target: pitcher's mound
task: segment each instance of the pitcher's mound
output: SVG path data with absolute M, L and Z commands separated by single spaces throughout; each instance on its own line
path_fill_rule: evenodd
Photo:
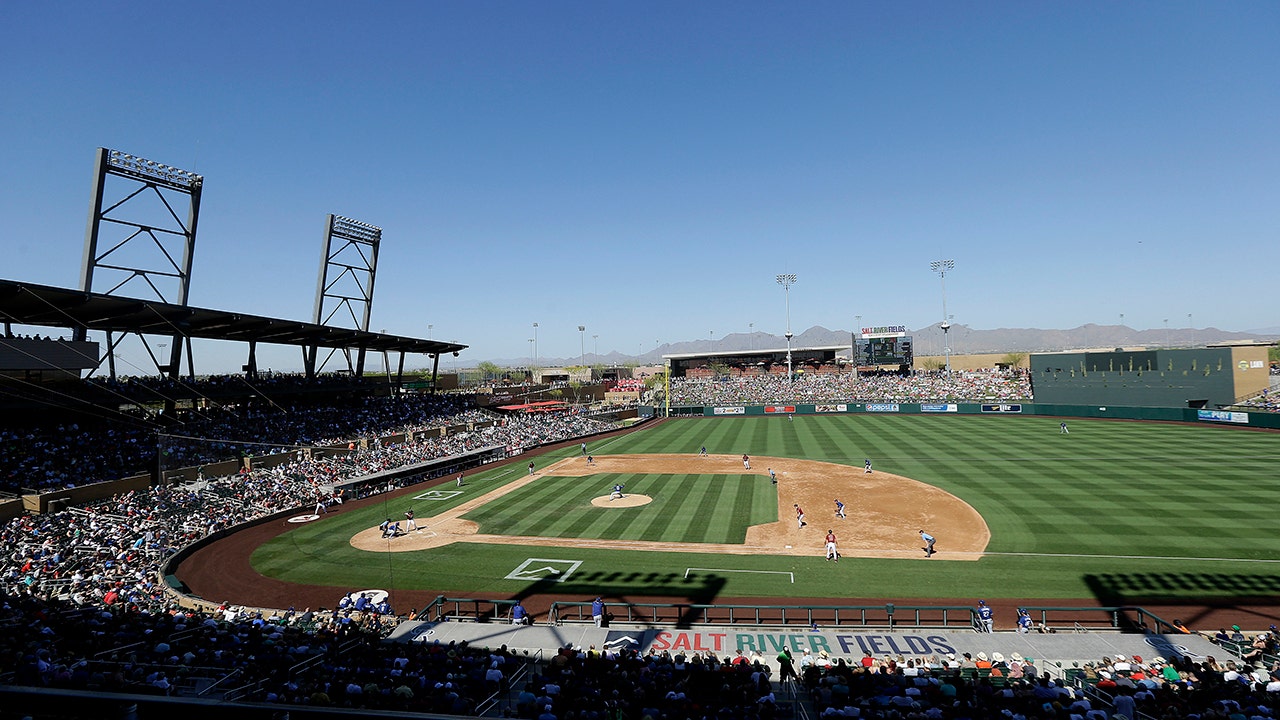
M 593 498 L 591 502 L 593 506 L 606 508 L 610 507 L 617 508 L 637 507 L 651 503 L 653 499 L 647 495 L 633 494 L 627 494 L 623 498 L 610 500 L 609 495 Z

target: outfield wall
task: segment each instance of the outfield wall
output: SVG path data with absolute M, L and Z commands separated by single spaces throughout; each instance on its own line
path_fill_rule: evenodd
M 778 415 L 881 414 L 918 415 L 1010 415 L 1091 418 L 1199 423 L 1237 427 L 1280 429 L 1280 413 L 1232 412 L 1217 410 L 1199 410 L 1187 408 L 1133 407 L 1006 402 L 980 403 L 899 403 L 893 402 L 851 403 L 813 403 L 790 405 L 735 405 L 671 407 L 671 416 L 736 417 Z

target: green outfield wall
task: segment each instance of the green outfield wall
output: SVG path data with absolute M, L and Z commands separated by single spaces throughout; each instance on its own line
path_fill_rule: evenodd
M 1231 347 L 1187 349 L 1151 349 L 1061 353 L 1032 355 L 1030 361 L 1030 378 L 1036 399 L 1042 403 L 1070 405 L 1113 405 L 1129 407 L 1158 407 L 1165 408 L 1206 407 L 1211 408 L 1231 405 L 1245 393 L 1237 391 L 1237 365 Z M 1266 369 L 1255 369 L 1254 374 L 1264 373 Z

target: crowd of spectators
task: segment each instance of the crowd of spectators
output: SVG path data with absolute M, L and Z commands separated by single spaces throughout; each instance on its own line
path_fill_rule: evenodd
M 156 467 L 159 452 L 166 468 L 201 465 L 231 458 L 269 454 L 293 447 L 330 445 L 354 438 L 398 433 L 408 430 L 493 420 L 493 416 L 474 407 L 468 396 L 412 394 L 394 397 L 361 396 L 286 404 L 260 402 L 254 405 L 219 405 L 183 413 L 170 422 L 136 416 L 107 420 L 39 425 L 16 424 L 19 418 L 0 428 L 0 491 L 17 492 L 21 489 L 51 490 L 113 480 L 145 473 Z
M 1261 391 L 1263 392 L 1259 395 L 1239 403 L 1238 406 L 1249 410 L 1257 410 L 1269 412 L 1280 412 L 1280 392 L 1276 392 L 1271 389 Z
M 676 406 L 699 405 L 849 402 L 987 402 L 1028 401 L 1033 397 L 1029 376 L 1023 371 L 992 371 L 919 372 L 911 375 L 836 373 L 798 374 L 789 382 L 786 375 L 749 375 L 712 379 L 673 378 L 671 382 L 671 403 Z
M 153 583 L 159 563 L 181 547 L 213 532 L 285 509 L 332 502 L 332 485 L 481 447 L 528 447 L 580 437 L 612 429 L 607 423 L 581 416 L 541 414 L 509 418 L 504 424 L 442 436 L 426 435 L 417 441 L 394 444 L 371 443 L 366 447 L 327 457 L 300 457 L 271 468 L 246 469 L 233 475 L 180 486 L 157 486 L 74 507 L 65 511 L 16 517 L 0 528 L 6 554 L 0 565 L 0 580 L 7 589 L 68 597 L 77 604 L 124 602 L 155 610 L 164 593 Z M 385 491 L 391 487 L 381 484 L 365 492 Z M 448 424 L 457 424 L 457 416 L 448 416 Z
M 1049 673 L 1036 667 L 1035 660 L 1014 653 L 1007 659 L 999 651 L 988 657 L 986 653 L 938 656 L 915 659 L 864 656 L 861 661 L 801 659 L 800 680 L 821 717 L 902 718 L 1059 718 L 1063 720 L 1113 720 L 1118 717 L 1193 718 L 1272 717 L 1271 709 L 1280 699 L 1280 666 L 1259 664 L 1246 670 L 1237 668 L 1235 661 L 1220 664 L 1212 657 L 1201 659 L 1156 657 L 1146 662 L 1139 656 L 1114 655 Z
M 167 694 L 194 677 L 224 677 L 232 672 L 258 682 L 254 697 L 262 701 L 459 713 L 472 712 L 477 702 L 505 682 L 505 652 L 476 651 L 465 647 L 403 646 L 390 656 L 379 641 L 399 620 L 375 607 L 278 613 L 265 617 L 227 606 L 206 613 L 180 609 L 159 584 L 159 564 L 182 547 L 212 533 L 288 508 L 307 508 L 334 483 L 480 447 L 526 447 L 598 433 L 614 426 L 579 415 L 514 416 L 495 426 L 449 434 L 425 433 L 413 442 L 386 444 L 376 441 L 330 457 L 300 456 L 277 467 L 245 469 L 238 473 L 179 486 L 157 486 L 55 512 L 17 517 L 0 528 L 0 583 L 4 591 L 0 615 L 0 674 L 18 684 Z M 462 406 L 447 414 L 437 405 L 433 416 L 449 427 L 489 417 Z M 280 670 L 308 660 L 307 668 L 282 677 Z M 379 435 L 403 428 L 363 426 Z M 347 651 L 338 656 L 337 647 L 342 640 Z

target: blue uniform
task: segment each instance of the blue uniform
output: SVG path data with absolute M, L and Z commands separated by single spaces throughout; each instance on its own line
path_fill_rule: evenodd
M 993 632 L 993 613 L 990 607 L 984 603 L 980 602 L 979 606 L 976 611 L 979 621 L 979 631 L 988 633 Z
M 844 510 L 845 504 L 837 499 L 835 500 L 836 510 L 836 516 L 840 518 L 845 519 L 846 515 Z

